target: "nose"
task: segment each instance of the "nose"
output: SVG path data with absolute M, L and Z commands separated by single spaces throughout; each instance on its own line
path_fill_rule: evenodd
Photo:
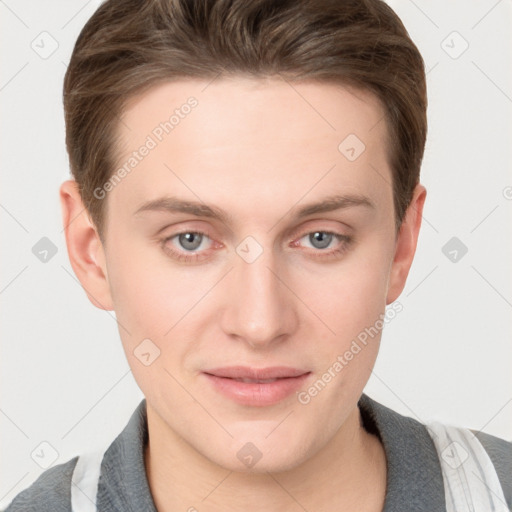
M 255 349 L 262 349 L 274 343 L 281 342 L 296 331 L 298 324 L 298 319 L 293 294 L 287 286 L 287 274 L 283 269 L 283 265 L 279 266 L 271 250 L 267 249 L 254 261 L 247 260 L 235 254 L 235 266 L 227 278 L 227 307 L 223 310 L 222 323 L 223 330 L 227 335 L 240 339 Z

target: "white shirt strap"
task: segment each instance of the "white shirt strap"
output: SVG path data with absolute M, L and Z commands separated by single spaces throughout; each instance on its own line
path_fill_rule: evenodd
M 71 504 L 73 512 L 96 512 L 96 505 L 98 485 L 101 469 L 101 463 L 108 446 L 103 449 L 99 449 L 85 453 L 79 456 L 73 472 L 71 486 Z
M 426 426 L 432 438 L 438 453 L 443 475 L 447 512 L 509 512 L 501 485 L 494 466 L 484 447 L 473 433 L 465 428 L 444 425 L 439 422 L 432 422 Z

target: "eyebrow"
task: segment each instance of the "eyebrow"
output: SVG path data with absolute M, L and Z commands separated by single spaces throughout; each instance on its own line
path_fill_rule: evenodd
M 172 213 L 185 213 L 199 217 L 204 217 L 216 219 L 226 224 L 231 223 L 233 217 L 222 209 L 199 202 L 184 200 L 171 196 L 167 196 L 144 202 L 134 213 L 134 215 L 148 211 L 162 211 Z M 351 194 L 349 195 L 333 195 L 326 197 L 320 201 L 304 205 L 297 209 L 294 218 L 299 219 L 315 214 L 322 213 L 359 206 L 374 209 L 375 205 L 368 197 L 361 195 Z

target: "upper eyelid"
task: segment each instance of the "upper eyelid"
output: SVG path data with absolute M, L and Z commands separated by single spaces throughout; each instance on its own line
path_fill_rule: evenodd
M 353 241 L 353 236 L 341 233 L 333 232 L 335 231 L 321 230 L 316 230 L 308 232 L 307 232 L 297 238 L 294 238 L 294 242 L 296 240 L 300 240 L 305 236 L 309 234 L 317 232 L 321 232 L 329 234 L 331 234 L 336 238 L 337 238 L 339 243 L 343 243 L 347 244 Z
M 307 228 L 302 228 L 303 224 L 320 223 L 332 223 L 341 224 L 346 227 L 344 228 L 350 230 L 354 227 L 339 219 L 324 217 L 314 217 L 303 221 L 297 226 L 290 226 L 283 229 L 280 237 L 288 237 L 292 233 L 296 233 L 303 230 L 308 233 Z M 167 224 L 158 229 L 157 235 L 158 234 L 171 227 L 182 224 L 196 224 L 213 226 L 212 230 L 217 231 L 218 229 L 225 230 L 234 238 L 234 232 L 229 226 L 222 222 L 219 223 L 216 219 L 211 219 L 207 220 L 201 219 L 184 219 L 182 220 L 171 224 Z M 211 231 L 210 229 L 201 227 L 197 228 L 191 227 L 183 229 L 187 232 L 202 232 Z M 320 229 L 322 231 L 336 231 L 335 227 L 334 228 Z M 316 231 L 314 228 L 310 231 Z M 272 227 L 269 231 L 275 228 Z
M 212 238 L 210 234 L 207 230 L 195 229 L 184 229 L 164 237 L 164 239 L 171 239 L 182 234 L 191 233 L 195 233 L 208 236 L 210 238 Z M 339 233 L 334 230 L 330 229 L 313 229 L 307 230 L 307 229 L 303 231 L 301 230 L 297 231 L 302 234 L 300 234 L 300 238 L 311 233 L 322 232 L 339 236 L 344 237 L 348 237 L 350 236 L 343 233 Z M 290 233 L 295 233 L 295 231 L 290 231 Z M 160 231 L 162 231 L 166 228 L 164 228 Z M 298 235 L 295 234 L 294 237 Z
M 353 238 L 350 235 L 339 233 L 333 230 L 325 229 L 319 229 L 307 230 L 303 231 L 299 231 L 300 235 L 298 236 L 294 236 L 292 241 L 294 242 L 303 238 L 308 235 L 313 233 L 320 232 L 331 234 L 343 241 L 343 240 L 347 241 Z M 199 234 L 204 235 L 210 239 L 212 243 L 219 243 L 206 231 L 197 230 L 191 229 L 184 229 L 163 238 L 163 241 L 169 241 L 182 234 L 191 233 L 195 233 Z

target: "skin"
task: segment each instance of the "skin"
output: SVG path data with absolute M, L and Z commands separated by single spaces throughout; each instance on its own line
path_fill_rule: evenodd
M 305 82 L 292 86 L 283 80 L 234 77 L 212 81 L 189 80 L 163 84 L 129 100 L 119 126 L 118 164 L 122 165 L 160 122 L 193 95 L 199 103 L 106 197 L 106 229 L 103 243 L 83 206 L 74 180 L 62 183 L 60 194 L 68 251 L 72 266 L 94 306 L 115 311 L 125 353 L 136 380 L 147 399 L 149 443 L 144 455 L 149 485 L 158 510 L 243 510 L 379 511 L 383 508 L 386 486 L 386 457 L 380 441 L 363 428 L 357 403 L 373 369 L 379 348 L 379 333 L 308 404 L 300 404 L 295 393 L 275 405 L 256 407 L 240 405 L 216 392 L 200 372 L 207 368 L 237 365 L 261 367 L 284 365 L 312 371 L 303 390 L 321 377 L 364 328 L 370 327 L 402 293 L 416 248 L 426 190 L 418 184 L 399 233 L 395 232 L 391 172 L 387 160 L 386 127 L 380 102 L 369 93 L 332 84 Z M 150 211 L 134 214 L 144 202 L 167 195 L 220 207 L 232 216 L 229 222 L 183 213 Z M 374 207 L 353 206 L 296 219 L 296 209 L 334 194 L 366 196 Z M 162 244 L 162 240 L 182 231 L 208 233 L 195 253 L 200 255 L 196 261 L 179 261 L 170 251 L 190 255 L 177 236 Z M 367 147 L 352 163 L 337 148 L 349 134 L 355 134 Z M 235 249 L 248 235 L 255 239 L 264 252 L 251 264 L 241 258 Z M 133 354 L 138 345 L 148 337 L 160 350 L 160 356 L 147 367 Z M 252 468 L 243 466 L 236 454 L 247 442 L 253 443 L 263 456 Z M 327 248 L 320 248 L 308 235 L 320 230 L 351 237 L 349 244 L 335 237 Z

